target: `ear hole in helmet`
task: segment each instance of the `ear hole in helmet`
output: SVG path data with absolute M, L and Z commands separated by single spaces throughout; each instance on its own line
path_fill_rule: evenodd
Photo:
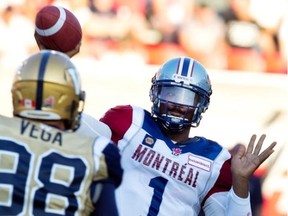
M 68 119 L 64 121 L 65 123 L 66 130 L 70 129 L 74 130 L 78 128 L 77 124 L 78 124 L 80 123 L 76 120 L 78 119 L 77 112 L 78 102 L 74 101 L 72 101 L 70 111 L 70 115 L 69 119 Z
M 153 102 L 154 103 L 157 98 L 157 86 L 156 85 L 152 85 L 150 89 L 149 95 L 150 97 L 151 102 Z
M 85 91 L 81 91 L 79 95 L 79 101 L 73 101 L 71 105 L 71 112 L 70 110 L 71 115 L 70 119 L 72 119 L 67 123 L 68 129 L 78 130 L 76 129 L 78 129 L 80 125 L 80 121 L 82 113 L 84 109 L 85 100 L 86 96 L 86 92 Z

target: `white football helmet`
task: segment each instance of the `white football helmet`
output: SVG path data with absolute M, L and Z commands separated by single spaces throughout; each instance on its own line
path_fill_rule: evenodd
M 58 51 L 44 50 L 32 55 L 23 62 L 16 72 L 12 87 L 13 109 L 13 115 L 31 119 L 48 120 L 65 120 L 66 130 L 75 130 L 79 127 L 81 115 L 84 107 L 85 96 L 85 92 L 81 90 L 81 84 L 79 75 L 76 68 L 68 56 Z
M 186 57 L 177 57 L 179 58 L 174 58 L 167 61 L 161 66 L 159 70 L 152 79 L 152 85 L 150 91 L 150 99 L 153 103 L 152 110 L 152 115 L 156 117 L 163 127 L 174 132 L 182 131 L 186 127 L 197 127 L 199 124 L 202 117 L 201 114 L 205 112 L 208 108 L 212 91 L 209 77 L 205 68 L 195 59 Z M 180 116 L 169 111 L 169 106 L 174 106 L 181 107 L 186 111 Z

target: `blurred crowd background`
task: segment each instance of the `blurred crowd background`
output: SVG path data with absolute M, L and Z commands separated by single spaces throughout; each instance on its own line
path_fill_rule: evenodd
M 197 59 L 208 68 L 230 70 L 287 74 L 288 42 L 288 0 L 146 0 L 0 0 L 0 30 L 1 34 L 0 47 L 0 63 L 8 66 L 21 61 L 29 54 L 37 50 L 36 44 L 33 37 L 35 15 L 40 8 L 48 4 L 60 5 L 72 11 L 78 17 L 83 29 L 83 35 L 82 48 L 79 56 L 87 56 L 100 60 L 115 58 L 129 62 L 151 64 L 161 64 L 168 58 L 179 55 L 188 55 Z

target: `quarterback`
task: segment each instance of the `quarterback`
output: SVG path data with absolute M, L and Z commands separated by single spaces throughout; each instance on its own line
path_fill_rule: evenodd
M 249 178 L 261 163 L 267 159 L 274 151 L 275 141 L 266 149 L 260 153 L 265 138 L 263 134 L 256 143 L 256 135 L 252 136 L 248 147 L 242 146 L 232 159 L 229 151 L 216 142 L 200 136 L 189 137 L 190 129 L 199 125 L 202 115 L 208 108 L 212 91 L 208 74 L 204 67 L 196 60 L 186 57 L 172 58 L 164 63 L 152 79 L 152 85 L 150 91 L 150 97 L 152 104 L 152 109 L 151 113 L 139 107 L 130 105 L 117 106 L 108 110 L 100 120 L 108 125 L 112 132 L 112 140 L 119 146 L 124 173 L 122 183 L 116 191 L 116 198 L 121 216 L 135 215 L 140 216 L 197 216 L 202 208 L 207 216 L 213 215 L 218 216 L 222 215 L 245 216 L 251 215 L 251 210 L 249 198 Z

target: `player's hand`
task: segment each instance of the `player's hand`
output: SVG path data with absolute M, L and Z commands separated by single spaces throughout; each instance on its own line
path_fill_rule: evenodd
M 252 135 L 247 150 L 244 145 L 239 145 L 238 149 L 235 153 L 232 158 L 231 164 L 231 168 L 233 183 L 234 192 L 241 197 L 247 197 L 249 189 L 249 179 L 260 165 L 274 152 L 274 148 L 277 142 L 274 142 L 261 152 L 261 149 L 266 136 L 265 134 L 262 134 L 255 147 L 256 135 Z
M 80 41 L 75 48 L 75 49 L 68 51 L 65 53 L 67 55 L 71 58 L 80 52 L 80 49 L 82 44 Z M 36 40 L 39 50 L 41 50 L 48 49 L 46 47 L 37 40 Z M 59 49 L 58 51 L 60 51 Z
M 67 55 L 71 58 L 80 52 L 81 45 L 81 41 L 80 43 L 78 43 L 76 47 L 74 47 L 76 48 L 65 53 Z

